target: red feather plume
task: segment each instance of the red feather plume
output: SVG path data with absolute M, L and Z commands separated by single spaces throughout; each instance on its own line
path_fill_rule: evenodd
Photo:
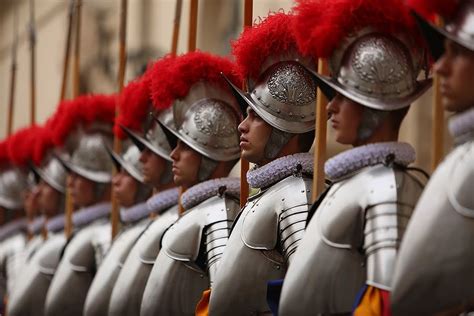
M 150 98 L 148 86 L 148 80 L 146 80 L 146 72 L 145 75 L 138 80 L 130 82 L 124 89 L 119 97 L 118 103 L 119 109 L 119 114 L 115 121 L 114 132 L 118 137 L 122 139 L 126 136 L 120 127 L 121 125 L 133 130 L 140 131 L 143 121 L 144 121 L 149 110 Z
M 72 100 L 68 100 L 61 102 L 52 118 L 47 122 L 47 126 L 52 128 L 53 141 L 55 145 L 60 146 L 64 145 L 67 137 L 81 125 L 86 127 L 94 122 L 100 122 L 109 123 L 113 125 L 115 117 L 115 113 L 116 95 L 84 95 Z
M 419 14 L 429 20 L 433 20 L 434 16 L 436 14 L 448 19 L 452 17 L 455 13 L 459 5 L 460 0 L 407 0 L 407 4 L 410 8 L 414 10 Z
M 291 25 L 294 15 L 280 12 L 271 14 L 260 22 L 252 27 L 247 27 L 239 38 L 232 43 L 232 50 L 236 60 L 237 66 L 237 70 L 243 78 L 250 78 L 257 80 L 263 64 L 267 58 L 273 55 L 282 54 L 290 50 L 297 50 L 296 38 L 291 30 Z
M 241 86 L 241 80 L 235 69 L 235 65 L 229 59 L 207 53 L 197 51 L 182 55 L 177 57 L 167 56 L 161 59 L 154 64 L 151 75 L 152 77 L 150 90 L 154 106 L 159 110 L 165 109 L 171 106 L 175 100 L 185 97 L 189 92 L 192 86 L 200 81 L 205 81 L 218 84 L 225 88 L 228 88 L 226 83 L 220 74 L 221 72 L 225 75 L 235 84 Z
M 36 131 L 37 137 L 34 145 L 33 146 L 32 160 L 35 165 L 39 166 L 47 154 L 54 146 L 51 128 L 44 127 Z
M 7 146 L 7 150 L 10 160 L 14 165 L 21 166 L 26 166 L 33 161 L 33 152 L 34 146 L 40 134 L 41 127 L 36 125 L 32 125 L 32 126 L 20 129 L 12 135 L 9 139 Z
M 297 14 L 293 20 L 293 27 L 299 48 L 305 53 L 311 53 L 323 58 L 330 57 L 339 44 L 347 35 L 358 31 L 366 27 L 372 27 L 381 32 L 392 33 L 402 33 L 415 36 L 418 36 L 417 41 L 420 37 L 416 24 L 408 9 L 405 5 L 402 0 L 297 0 L 297 5 L 294 9 Z

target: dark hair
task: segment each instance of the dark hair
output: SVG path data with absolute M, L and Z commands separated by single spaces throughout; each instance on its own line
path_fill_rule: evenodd
M 315 130 L 311 130 L 313 131 L 305 132 L 307 133 L 298 134 L 298 145 L 301 152 L 308 152 L 310 149 L 314 141 L 315 135 Z

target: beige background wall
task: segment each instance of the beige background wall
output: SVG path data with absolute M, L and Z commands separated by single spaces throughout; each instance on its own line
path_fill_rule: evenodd
M 81 92 L 110 93 L 116 90 L 116 79 L 118 48 L 119 0 L 83 0 L 81 52 Z M 58 102 L 67 24 L 68 0 L 35 0 L 37 32 L 37 102 L 36 115 L 38 124 L 44 122 L 54 110 Z M 11 48 L 13 36 L 13 23 L 15 7 L 18 13 L 19 31 L 18 64 L 15 99 L 14 130 L 29 124 L 30 98 L 29 80 L 30 76 L 29 51 L 27 32 L 27 25 L 29 18 L 29 0 L 0 0 L 0 140 L 6 136 L 7 122 L 7 111 L 10 83 Z M 129 0 L 129 10 L 127 32 L 127 49 L 129 57 L 127 71 L 127 81 L 139 74 L 145 63 L 170 51 L 175 0 Z M 243 0 L 199 0 L 199 20 L 197 45 L 199 49 L 225 55 L 229 53 L 229 40 L 238 36 L 242 28 Z M 421 101 L 414 105 L 403 125 L 401 139 L 413 144 L 418 152 L 418 165 L 428 169 L 430 160 L 431 129 L 430 92 Z M 254 18 L 267 15 L 268 11 L 289 10 L 293 4 L 291 0 L 254 0 Z M 186 52 L 189 9 L 189 0 L 184 0 L 179 44 L 178 48 L 179 52 Z M 330 156 L 343 148 L 330 141 L 329 148 Z

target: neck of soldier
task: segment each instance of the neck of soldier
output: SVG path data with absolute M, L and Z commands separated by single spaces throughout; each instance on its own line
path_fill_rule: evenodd
M 282 157 L 291 155 L 302 152 L 298 143 L 298 138 L 296 134 L 295 136 L 291 137 L 287 144 L 282 148 L 275 158 L 270 159 L 266 158 L 265 158 L 259 162 L 255 163 L 260 167 L 261 167 L 267 164 L 272 161 Z
M 216 167 L 208 179 L 201 181 L 202 182 L 208 181 L 209 180 L 221 178 L 228 177 L 229 174 L 236 162 L 234 161 L 229 161 L 227 162 L 223 161 L 219 161 Z M 191 187 L 199 183 L 199 181 L 194 182 L 185 186 L 181 186 L 183 190 L 183 192 L 190 188 Z
M 389 120 L 386 120 L 381 123 L 377 129 L 375 129 L 371 136 L 363 140 L 358 139 L 351 145 L 354 147 L 362 146 L 375 143 L 390 142 L 397 142 L 399 135 L 399 128 L 394 128 Z
M 170 182 L 163 184 L 160 183 L 154 186 L 153 195 L 165 190 L 170 189 L 176 186 L 172 180 Z

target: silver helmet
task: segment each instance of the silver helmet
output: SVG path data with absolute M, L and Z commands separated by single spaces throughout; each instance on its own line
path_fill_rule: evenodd
M 126 127 L 120 126 L 130 139 L 141 152 L 146 148 L 161 157 L 168 161 L 172 161 L 169 156 L 171 152 L 171 148 L 162 129 L 159 125 L 155 123 L 149 128 L 144 137 L 141 136 L 137 133 L 131 130 Z
M 346 38 L 330 58 L 330 68 L 334 76 L 330 78 L 312 72 L 324 94 L 331 99 L 338 93 L 362 105 L 375 110 L 392 111 L 407 107 L 429 89 L 432 83 L 432 79 L 417 80 L 418 76 L 424 65 L 424 52 L 415 48 L 404 38 L 382 33 L 367 28 L 354 35 Z
M 175 101 L 171 110 L 163 111 L 158 118 L 158 121 L 178 138 L 192 148 L 204 156 L 214 161 L 230 161 L 240 158 L 240 153 L 238 125 L 241 119 L 237 102 L 230 92 L 225 91 L 221 88 L 206 82 L 199 82 L 193 86 L 187 96 L 183 99 Z
M 68 172 L 73 172 L 87 179 L 98 183 L 102 183 L 106 184 L 111 182 L 111 174 L 113 165 L 108 153 L 104 145 L 111 147 L 112 145 L 112 138 L 103 134 L 83 134 L 79 141 L 78 147 L 74 151 L 70 160 L 63 159 L 58 156 L 57 157 L 61 162 Z
M 52 157 L 48 162 L 43 168 L 38 168 L 33 166 L 33 172 L 41 179 L 50 186 L 59 192 L 64 194 L 66 191 L 66 182 L 67 174 L 66 170 L 60 161 L 56 157 Z
M 426 21 L 415 14 L 417 20 L 430 48 L 430 50 L 434 58 L 437 59 L 444 53 L 444 39 L 447 38 L 468 49 L 474 51 L 474 0 L 462 0 L 456 9 L 455 13 L 450 19 L 445 19 L 445 23 L 444 27 L 438 27 Z M 456 1 L 452 1 L 454 6 Z
M 260 75 L 258 80 L 255 83 L 249 82 L 250 93 L 246 93 L 227 80 L 239 101 L 248 105 L 264 120 L 273 127 L 284 132 L 295 134 L 309 132 L 315 128 L 315 114 L 316 84 L 306 67 L 310 68 L 314 68 L 314 63 L 305 59 L 301 56 L 295 53 L 290 53 L 284 56 L 281 56 L 276 60 L 272 58 L 266 62 L 271 62 Z
M 111 148 L 106 147 L 112 160 L 116 167 L 118 169 L 122 168 L 136 180 L 141 183 L 143 183 L 143 167 L 140 161 L 140 150 L 134 145 L 130 145 L 127 149 L 122 156 L 119 155 L 110 149 Z
M 6 209 L 11 210 L 16 210 L 23 209 L 24 197 L 24 191 L 28 189 L 28 184 L 27 175 L 19 169 L 15 168 L 11 168 L 4 171 L 0 174 L 0 206 Z

